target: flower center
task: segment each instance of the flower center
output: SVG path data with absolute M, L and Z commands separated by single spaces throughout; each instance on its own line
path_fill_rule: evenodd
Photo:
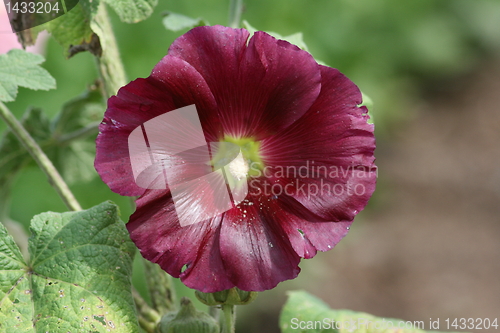
M 237 179 L 240 180 L 246 177 L 248 173 L 249 169 L 248 163 L 246 162 L 244 158 L 243 159 L 240 153 L 237 158 L 236 158 L 231 162 L 228 165 L 230 173 Z
M 239 146 L 240 149 L 243 156 L 243 160 L 246 164 L 244 167 L 247 169 L 244 171 L 249 177 L 259 175 L 264 166 L 262 159 L 259 153 L 260 147 L 260 142 L 255 140 L 254 138 L 235 138 L 227 135 L 224 137 L 224 141 L 233 143 Z M 236 172 L 243 171 L 243 168 L 236 167 L 241 165 L 237 158 L 234 162 L 236 165 L 234 169 Z M 235 177 L 239 177 L 232 171 L 232 172 Z
M 233 177 L 239 180 L 247 177 L 260 175 L 264 165 L 259 153 L 260 146 L 260 142 L 256 141 L 252 138 L 236 138 L 226 135 L 222 141 L 214 145 L 212 164 L 216 169 L 224 166 L 228 166 L 229 170 Z

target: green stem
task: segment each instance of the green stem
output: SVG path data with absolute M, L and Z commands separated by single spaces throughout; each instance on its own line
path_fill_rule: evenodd
M 223 318 L 224 322 L 223 329 L 223 333 L 235 333 L 235 320 L 236 318 L 235 307 L 236 306 L 232 305 L 223 304 L 222 306 Z
M 132 288 L 132 294 L 138 311 L 139 317 L 139 323 L 143 329 L 149 332 L 153 332 L 155 328 L 161 319 L 160 314 L 150 307 L 135 288 Z
M 48 178 L 49 182 L 55 189 L 68 208 L 74 211 L 83 210 L 79 204 L 57 170 L 40 147 L 6 106 L 0 101 L 0 116 L 7 124 L 26 149 L 31 155 Z
M 156 325 L 152 323 L 143 317 L 139 315 L 138 320 L 139 324 L 144 331 L 148 333 L 154 333 L 156 328 Z
M 243 9 L 243 0 L 230 0 L 229 15 L 229 27 L 235 28 L 239 28 L 240 26 L 240 20 Z
M 143 261 L 145 270 L 145 278 L 153 308 L 158 312 L 164 314 L 175 310 L 175 290 L 173 287 L 172 277 L 167 273 L 157 264 L 144 259 Z
M 97 64 L 100 75 L 103 82 L 104 97 L 107 99 L 111 96 L 116 94 L 119 89 L 127 83 L 125 72 L 119 53 L 118 47 L 106 9 L 105 4 L 101 2 L 96 16 L 95 17 L 95 24 L 97 24 L 101 33 L 99 34 L 101 46 L 103 50 L 101 56 L 97 57 Z

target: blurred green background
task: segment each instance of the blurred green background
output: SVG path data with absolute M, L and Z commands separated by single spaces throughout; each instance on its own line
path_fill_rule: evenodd
M 457 300 L 451 300 L 454 294 L 440 293 L 449 280 L 454 282 L 463 271 L 441 269 L 460 266 L 480 274 L 483 265 L 467 267 L 464 263 L 474 262 L 476 257 L 454 258 L 444 255 L 435 266 L 424 260 L 430 279 L 416 281 L 409 272 L 422 270 L 422 263 L 398 264 L 404 257 L 371 258 L 369 252 L 378 249 L 383 253 L 402 250 L 386 244 L 406 245 L 396 238 L 427 230 L 408 249 L 417 251 L 420 246 L 438 253 L 461 224 L 452 217 L 445 229 L 431 229 L 443 221 L 443 216 L 424 215 L 434 208 L 449 218 L 461 210 L 456 207 L 471 205 L 487 215 L 479 217 L 472 211 L 463 212 L 464 222 L 491 226 L 487 233 L 498 236 L 498 209 L 494 204 L 479 207 L 466 195 L 475 195 L 468 187 L 456 189 L 449 186 L 447 175 L 464 160 L 482 161 L 487 154 L 486 169 L 468 170 L 452 179 L 463 185 L 462 177 L 488 177 L 490 185 L 475 182 L 487 202 L 499 200 L 500 173 L 490 166 L 499 161 L 497 144 L 499 103 L 493 102 L 485 106 L 491 112 L 475 127 L 466 125 L 478 118 L 474 115 L 476 102 L 497 95 L 495 79 L 500 57 L 500 1 L 496 0 L 247 0 L 242 18 L 258 29 L 288 35 L 300 31 L 313 56 L 347 75 L 374 101 L 375 107 L 370 112 L 375 120 L 378 145 L 376 154 L 381 168 L 378 188 L 367 209 L 357 219 L 349 235 L 336 249 L 301 264 L 304 271 L 295 281 L 282 283 L 277 289 L 264 293 L 250 306 L 240 309 L 239 332 L 278 332 L 277 317 L 288 289 L 304 288 L 318 294 L 335 307 L 347 307 L 389 317 L 403 316 L 407 319 L 422 320 L 432 316 L 492 316 L 494 306 L 500 307 L 500 303 L 487 303 L 477 310 L 480 293 L 471 288 L 473 280 L 455 284 Z M 154 13 L 148 20 L 132 25 L 124 24 L 110 11 L 128 80 L 148 76 L 152 68 L 166 53 L 171 42 L 185 31 L 176 33 L 166 30 L 162 24 L 162 12 L 169 11 L 203 18 L 211 24 L 227 24 L 228 0 L 207 1 L 197 0 L 170 1 L 160 0 Z M 51 116 L 55 116 L 64 102 L 82 93 L 98 77 L 91 54 L 81 53 L 68 60 L 64 58 L 62 48 L 50 38 L 46 50 L 47 61 L 43 65 L 57 80 L 57 90 L 45 92 L 20 89 L 17 100 L 7 105 L 20 118 L 29 106 L 40 106 Z M 27 227 L 32 216 L 45 211 L 65 211 L 64 206 L 39 170 L 30 166 L 16 177 L 9 216 Z M 109 199 L 120 205 L 123 219 L 127 220 L 131 212 L 128 199 L 110 192 L 97 176 L 91 183 L 77 183 L 70 185 L 83 207 L 87 208 Z M 492 135 L 470 146 L 477 156 L 464 155 L 449 162 L 450 168 L 440 166 L 447 155 L 461 149 L 459 137 L 469 131 L 481 132 L 486 123 Z M 473 238 L 457 235 L 453 242 L 473 247 L 478 258 L 496 274 L 500 272 L 497 261 L 488 259 L 492 250 L 498 259 L 500 249 L 492 245 L 481 252 L 483 234 Z M 420 175 L 422 182 L 410 181 L 418 173 L 404 162 L 427 157 L 428 148 L 440 144 L 444 147 L 433 160 L 420 166 L 431 170 L 444 169 L 428 184 L 428 174 Z M 454 117 L 464 120 L 463 128 L 452 127 L 447 138 L 428 139 L 445 128 Z M 483 288 L 498 296 L 500 282 L 487 275 L 482 281 Z M 433 208 L 426 205 L 463 189 L 465 194 Z M 416 185 L 420 193 L 404 198 L 418 204 L 414 207 L 394 199 L 401 193 L 410 193 Z M 143 292 L 142 271 L 138 260 L 133 283 Z M 490 88 L 496 93 L 483 97 L 462 98 L 470 90 L 480 94 Z M 456 113 L 452 113 L 466 104 L 471 107 Z M 179 294 L 193 295 L 185 287 Z M 397 142 L 412 142 L 414 146 L 401 145 Z M 357 251 L 357 257 L 350 257 L 350 250 Z M 372 243 L 387 245 L 383 250 Z M 355 279 L 371 282 L 354 284 Z M 470 301 L 462 301 L 464 292 Z M 434 252 L 430 252 L 427 259 L 431 261 Z M 431 224 L 426 230 L 424 219 Z M 386 230 L 399 230 L 394 235 Z M 427 122 L 437 122 L 433 128 Z M 490 150 L 482 155 L 482 148 Z M 0 123 L 1 132 L 6 124 Z M 378 267 L 370 271 L 371 264 Z

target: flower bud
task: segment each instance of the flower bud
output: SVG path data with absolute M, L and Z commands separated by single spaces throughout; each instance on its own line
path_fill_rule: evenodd
M 219 333 L 220 330 L 216 320 L 206 313 L 196 310 L 190 299 L 183 297 L 181 300 L 181 309 L 177 312 L 172 312 L 163 316 L 157 328 L 157 333 Z
M 257 292 L 249 291 L 243 291 L 235 287 L 230 289 L 218 292 L 212 293 L 205 293 L 198 291 L 195 292 L 196 297 L 203 303 L 210 306 L 223 305 L 221 304 L 230 305 L 244 305 L 253 302 L 257 296 Z

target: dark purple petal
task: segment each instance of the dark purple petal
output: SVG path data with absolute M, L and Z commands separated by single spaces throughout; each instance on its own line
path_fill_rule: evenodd
M 128 138 L 131 132 L 146 121 L 168 111 L 176 108 L 169 94 L 164 92 L 158 82 L 148 79 L 136 79 L 120 89 L 117 96 L 112 96 L 108 101 L 108 108 L 99 127 L 100 132 L 96 141 L 96 157 L 94 165 L 101 178 L 113 191 L 122 195 L 134 196 L 141 195 L 145 190 L 136 185 L 131 166 L 128 145 Z
M 281 224 L 296 253 L 303 258 L 308 259 L 314 257 L 318 251 L 327 251 L 333 248 L 348 232 L 352 221 L 330 222 L 311 222 L 298 217 L 304 215 L 308 208 L 303 208 L 298 214 L 294 215 L 289 213 L 292 205 L 297 205 L 291 203 L 293 198 L 287 198 L 283 197 L 275 201 L 280 201 L 281 210 L 283 213 L 279 215 L 282 220 Z
M 138 79 L 121 88 L 116 96 L 111 97 L 108 101 L 108 108 L 99 129 L 100 133 L 97 139 L 97 150 L 95 166 L 102 179 L 113 191 L 122 195 L 134 196 L 141 195 L 145 190 L 136 185 L 133 177 L 128 148 L 128 137 L 133 130 L 145 122 L 155 117 L 178 108 L 193 104 L 197 105 L 198 113 L 203 124 L 210 124 L 204 127 L 204 133 L 207 141 L 214 141 L 221 136 L 221 130 L 215 115 L 216 106 L 214 98 L 203 79 L 195 69 L 180 59 L 167 56 L 154 68 L 152 76 L 146 79 Z M 169 141 L 169 135 L 165 132 L 165 141 Z M 156 77 L 162 76 L 161 80 Z
M 137 201 L 137 210 L 131 217 L 127 227 L 133 240 L 145 258 L 160 265 L 165 271 L 175 277 L 179 277 L 189 287 L 205 292 L 213 292 L 228 289 L 234 286 L 228 277 L 220 255 L 219 242 L 221 217 L 190 225 L 181 228 L 169 191 L 149 190 Z
M 249 34 L 245 29 L 233 29 L 220 26 L 200 27 L 193 29 L 176 40 L 169 50 L 169 55 L 183 59 L 194 67 L 205 79 L 217 102 L 219 117 L 226 135 L 237 137 L 250 137 L 261 139 L 284 129 L 301 117 L 310 107 L 320 92 L 320 76 L 319 67 L 310 54 L 285 41 L 278 40 L 263 32 L 256 32 L 246 45 Z
M 195 104 L 197 109 L 207 142 L 214 142 L 223 136 L 223 132 L 217 112 L 218 107 L 212 92 L 209 87 L 204 77 L 191 65 L 187 62 L 181 59 L 168 54 L 154 67 L 150 78 L 160 81 L 163 85 L 164 93 L 169 94 L 177 108 L 188 105 Z
M 291 171 L 283 177 L 276 172 L 274 174 L 284 186 L 289 183 L 288 192 L 308 210 L 328 221 L 351 221 L 357 213 L 363 209 L 374 190 L 376 174 L 373 152 L 375 148 L 375 140 L 373 134 L 373 125 L 367 123 L 366 109 L 357 106 L 361 101 L 361 95 L 358 88 L 348 79 L 335 69 L 321 66 L 322 80 L 322 90 L 317 100 L 304 116 L 288 128 L 278 134 L 263 141 L 262 154 L 266 165 L 270 171 L 278 171 L 289 166 Z
M 146 259 L 159 264 L 162 268 L 174 277 L 179 277 L 189 287 L 205 292 L 213 292 L 228 289 L 236 286 L 243 290 L 263 291 L 275 287 L 279 282 L 296 277 L 300 270 L 298 266 L 300 258 L 294 251 L 281 226 L 282 220 L 274 218 L 275 213 L 268 208 L 259 205 L 245 206 L 246 214 L 241 208 L 235 208 L 216 218 L 183 227 L 179 225 L 172 199 L 168 192 L 148 190 L 143 197 L 137 200 L 137 210 L 131 217 L 127 226 L 132 239 Z
M 322 216 L 318 215 L 293 197 L 288 195 L 274 195 L 274 190 L 270 190 L 270 186 L 264 186 L 265 182 L 270 180 L 263 177 L 259 179 L 254 179 L 250 186 L 251 190 L 247 200 L 250 204 L 260 208 L 257 214 L 266 216 L 266 212 L 272 212 L 267 214 L 265 223 L 274 223 L 282 228 L 281 235 L 286 235 L 293 249 L 300 257 L 308 259 L 314 257 L 318 251 L 327 251 L 333 248 L 348 232 L 348 227 L 352 224 L 351 220 L 346 221 L 334 222 Z M 276 189 L 282 188 L 280 182 L 272 184 L 277 184 Z M 242 208 L 245 203 L 241 203 L 240 208 L 246 211 L 246 208 Z M 253 219 L 256 215 L 251 215 Z
M 282 226 L 284 221 L 280 211 L 270 209 L 268 203 L 256 201 L 249 205 L 252 201 L 242 202 L 238 207 L 226 212 L 221 226 L 220 239 L 220 250 L 226 271 L 232 282 L 240 289 L 250 291 L 261 291 L 274 288 L 279 282 L 295 278 L 300 271 L 298 266 L 300 258 L 293 249 Z

